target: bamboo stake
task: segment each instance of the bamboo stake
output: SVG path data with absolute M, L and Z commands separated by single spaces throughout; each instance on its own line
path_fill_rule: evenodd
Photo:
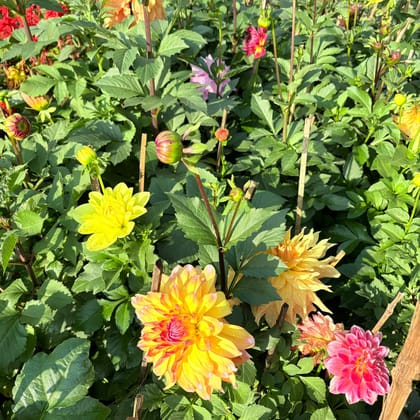
M 407 337 L 397 360 L 396 364 L 391 373 L 392 381 L 390 392 L 384 400 L 384 404 L 382 410 L 379 420 L 398 420 L 406 402 L 408 397 L 412 390 L 412 382 L 420 380 L 420 351 L 418 350 L 420 334 L 420 300 L 418 300 L 416 306 Z
M 296 214 L 295 231 L 295 236 L 299 233 L 301 229 L 301 223 L 303 211 L 303 203 L 305 183 L 306 169 L 308 151 L 309 143 L 309 139 L 312 125 L 315 117 L 312 115 L 305 119 L 303 139 L 302 153 L 300 165 L 299 181 L 298 188 L 298 193 Z
M 143 133 L 142 132 L 140 148 L 139 165 L 139 191 L 144 193 L 145 173 L 146 150 L 147 140 L 147 134 Z

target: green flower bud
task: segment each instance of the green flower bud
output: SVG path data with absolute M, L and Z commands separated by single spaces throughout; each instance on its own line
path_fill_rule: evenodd
M 163 131 L 156 136 L 155 141 L 156 151 L 158 159 L 163 163 L 168 164 L 173 164 L 179 161 L 182 157 L 182 142 L 181 138 L 177 133 L 170 131 Z

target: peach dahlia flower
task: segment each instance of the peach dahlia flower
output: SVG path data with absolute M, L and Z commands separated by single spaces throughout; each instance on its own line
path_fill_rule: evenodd
M 306 236 L 303 231 L 292 238 L 290 228 L 283 241 L 277 246 L 270 249 L 268 253 L 280 258 L 288 268 L 278 276 L 268 279 L 277 291 L 282 300 L 256 306 L 252 308 L 257 324 L 263 316 L 271 327 L 275 324 L 280 313 L 283 303 L 287 303 L 289 307 L 285 319 L 289 323 L 296 324 L 296 316 L 299 315 L 304 320 L 311 312 L 316 310 L 315 305 L 322 311 L 331 312 L 316 295 L 316 291 L 323 290 L 330 291 L 330 287 L 322 283 L 319 279 L 327 277 L 336 278 L 341 275 L 334 267 L 341 257 L 330 257 L 324 258 L 328 249 L 334 245 L 324 239 L 318 242 L 319 232 L 314 233 L 312 229 Z
M 175 267 L 170 276 L 163 276 L 160 292 L 150 292 L 146 295 L 138 294 L 131 299 L 137 316 L 144 325 L 138 347 L 143 351 L 147 361 L 153 364 L 153 372 L 159 377 L 165 377 L 166 390 L 176 383 L 187 392 L 195 392 L 202 398 L 208 400 L 214 390 L 222 390 L 222 381 L 236 385 L 235 374 L 237 370 L 236 365 L 248 359 L 250 355 L 244 350 L 254 346 L 254 338 L 240 326 L 228 324 L 223 318 L 231 313 L 231 307 L 222 292 L 217 292 L 215 288 L 216 274 L 214 267 L 208 265 L 202 270 L 189 265 Z

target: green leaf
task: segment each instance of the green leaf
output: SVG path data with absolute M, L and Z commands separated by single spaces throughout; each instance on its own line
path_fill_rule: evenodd
M 22 295 L 28 292 L 28 288 L 21 279 L 15 279 L 9 286 L 0 293 L 0 306 L 2 301 L 8 302 L 8 306 L 14 306 L 19 300 Z
M 302 381 L 306 388 L 309 398 L 314 401 L 320 403 L 324 403 L 326 400 L 326 393 L 327 389 L 324 380 L 318 377 L 314 377 L 300 376 L 300 380 Z
M 311 415 L 310 420 L 336 420 L 336 418 L 330 407 L 324 407 L 314 411 Z M 343 417 L 338 417 L 341 418 Z
M 90 334 L 96 331 L 102 327 L 104 322 L 104 319 L 102 315 L 102 308 L 96 299 L 90 299 L 82 304 L 77 310 L 75 317 L 75 327 L 78 329 Z
M 194 420 L 213 420 L 213 417 L 211 413 L 203 407 L 201 406 L 196 405 L 192 405 Z
M 56 280 L 52 279 L 44 282 L 39 289 L 38 296 L 41 302 L 44 302 L 52 308 L 55 309 L 60 309 L 72 303 L 73 299 L 71 292 L 60 282 Z
M 47 94 L 50 89 L 57 83 L 57 80 L 52 79 L 44 76 L 34 75 L 24 81 L 21 85 L 21 90 L 25 93 L 30 96 L 41 96 Z
M 251 386 L 255 384 L 254 383 L 256 378 L 256 368 L 254 364 L 251 360 L 249 360 L 239 366 L 239 371 L 236 376 L 237 380 L 243 382 L 244 382 Z
M 15 222 L 19 229 L 21 234 L 25 236 L 33 236 L 41 233 L 44 220 L 41 216 L 34 212 L 30 210 L 21 210 L 17 212 L 15 218 Z
M 115 318 L 116 324 L 121 334 L 125 333 L 129 327 L 133 314 L 133 310 L 131 305 L 130 302 L 124 302 L 118 306 L 115 312 Z
M 24 352 L 27 339 L 27 333 L 23 325 L 19 322 L 20 316 L 19 312 L 9 305 L 8 302 L 0 300 L 0 371 L 6 371 L 10 364 L 20 356 Z
M 120 99 L 125 99 L 130 98 L 136 96 L 144 96 L 144 90 L 140 84 L 137 76 L 133 74 L 125 74 L 123 75 L 119 75 L 105 76 L 101 79 L 95 83 L 103 92 L 108 94 L 112 97 Z
M 96 399 L 89 397 L 84 397 L 74 405 L 70 407 L 60 408 L 56 408 L 51 412 L 47 412 L 45 416 L 42 417 L 43 420 L 56 420 L 62 418 L 68 420 L 103 420 L 107 418 L 111 410 Z
M 367 117 L 371 114 L 372 110 L 372 101 L 368 93 L 365 92 L 365 91 L 358 87 L 354 86 L 350 86 L 347 90 L 347 95 L 357 103 L 361 104 L 364 108 L 364 112 L 367 112 L 366 117 Z
M 29 324 L 33 326 L 39 326 L 51 322 L 53 319 L 53 313 L 50 307 L 46 304 L 39 301 L 32 300 L 26 303 L 25 307 L 22 311 L 21 316 L 21 322 Z
M 288 268 L 279 258 L 269 254 L 263 254 L 258 254 L 248 262 L 241 270 L 244 275 L 248 277 L 252 277 L 260 279 L 265 279 L 270 277 L 274 277 L 278 275 L 282 272 Z
M 288 364 L 283 367 L 283 371 L 290 376 L 301 375 L 307 374 L 308 373 L 312 371 L 314 366 L 312 357 L 304 357 L 298 361 L 297 365 L 292 364 Z
M 169 57 L 177 54 L 184 49 L 188 48 L 188 45 L 183 41 L 182 37 L 177 34 L 177 32 L 173 32 L 175 33 L 171 33 L 162 39 L 161 43 L 158 50 L 158 55 L 165 56 Z
M 267 124 L 273 134 L 276 134 L 276 131 L 274 127 L 273 120 L 273 112 L 269 101 L 261 98 L 261 97 L 253 93 L 251 100 L 251 111 L 255 114 L 263 121 Z
M 3 273 L 5 273 L 10 259 L 14 251 L 15 246 L 18 240 L 18 239 L 14 232 L 13 231 L 9 231 L 3 236 L 5 236 L 2 247 L 1 248 L 1 261 L 3 268 Z
M 184 233 L 186 237 L 200 244 L 216 245 L 217 243 L 212 225 L 204 203 L 197 197 L 188 198 L 177 194 L 168 194 L 171 202 L 176 212 L 176 218 L 180 227 Z M 217 223 L 217 216 L 214 211 L 213 213 Z
M 250 277 L 244 277 L 239 281 L 238 286 L 234 289 L 233 294 L 237 297 L 242 301 L 252 305 L 259 305 L 273 301 L 281 299 L 278 294 L 275 288 L 266 280 L 261 279 L 257 279 Z
M 76 407 L 86 394 L 94 379 L 94 372 L 89 357 L 89 341 L 78 338 L 70 338 L 58 345 L 50 354 L 38 353 L 25 363 L 20 373 L 17 377 L 13 391 L 13 397 L 15 404 L 13 411 L 18 419 L 26 419 L 43 418 L 47 414 L 57 419 L 57 410 L 65 408 Z
M 105 282 L 103 276 L 103 272 L 102 267 L 98 264 L 92 263 L 88 263 L 84 268 L 84 270 L 76 279 L 73 285 L 72 290 L 73 293 L 91 292 L 95 294 L 100 292 L 105 289 Z
M 267 420 L 271 418 L 272 411 L 270 408 L 259 405 L 254 404 L 247 407 L 243 415 L 240 416 L 240 420 Z

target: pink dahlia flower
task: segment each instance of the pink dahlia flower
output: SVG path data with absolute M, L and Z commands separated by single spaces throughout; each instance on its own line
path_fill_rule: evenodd
M 191 83 L 195 83 L 201 85 L 200 89 L 199 89 L 203 96 L 204 101 L 208 99 L 208 94 L 211 93 L 222 95 L 224 89 L 231 79 L 225 77 L 230 68 L 226 66 L 224 61 L 216 60 L 210 55 L 209 55 L 203 59 L 208 70 L 207 71 L 200 67 L 195 65 L 191 65 L 193 73 L 190 79 Z M 216 71 L 213 71 L 212 67 L 216 67 Z
M 382 337 L 380 333 L 374 334 L 357 326 L 352 326 L 349 332 L 340 332 L 336 333 L 336 339 L 327 345 L 328 357 L 324 360 L 325 366 L 329 373 L 333 375 L 329 388 L 330 392 L 334 394 L 345 394 L 347 400 L 351 405 L 361 400 L 371 405 L 376 402 L 378 395 L 384 395 L 389 392 L 389 372 L 383 359 L 388 355 L 389 349 L 380 345 Z
M 254 55 L 254 58 L 257 59 L 264 56 L 266 53 L 265 44 L 266 46 L 267 36 L 266 30 L 262 26 L 257 29 L 251 25 L 247 30 L 247 34 L 245 38 L 244 45 L 244 50 L 247 56 Z

